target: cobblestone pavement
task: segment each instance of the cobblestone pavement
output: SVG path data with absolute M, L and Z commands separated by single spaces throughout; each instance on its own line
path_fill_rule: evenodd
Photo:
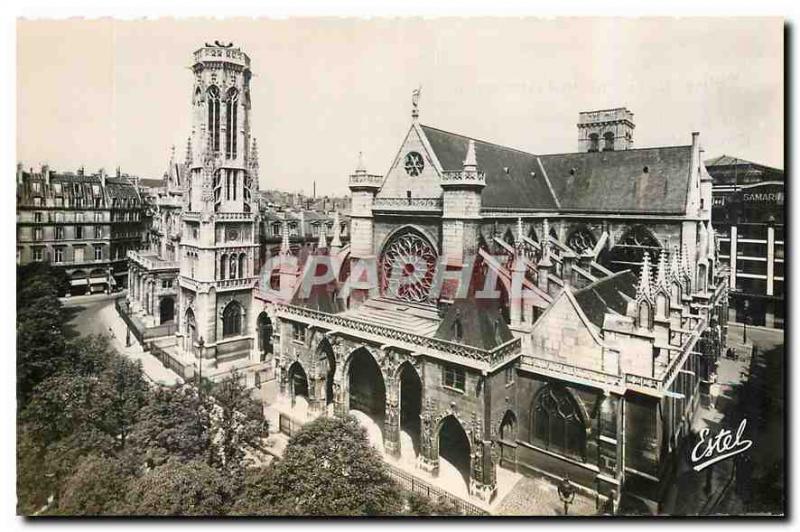
M 509 493 L 492 513 L 499 516 L 564 516 L 564 511 L 563 503 L 559 499 L 556 485 L 546 479 L 523 476 Z M 591 516 L 597 513 L 594 499 L 581 494 L 576 494 L 575 498 L 569 507 L 568 516 Z

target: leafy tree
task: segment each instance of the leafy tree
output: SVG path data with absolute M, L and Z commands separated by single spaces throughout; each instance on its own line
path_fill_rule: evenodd
M 17 389 L 18 407 L 22 409 L 36 385 L 57 372 L 70 366 L 69 355 L 66 351 L 63 331 L 65 318 L 61 303 L 57 297 L 57 278 L 47 265 L 36 264 L 17 268 Z
M 235 481 L 218 470 L 201 461 L 194 460 L 186 462 L 170 461 L 147 472 L 133 481 L 130 485 L 126 500 L 125 513 L 131 515 L 156 516 L 215 516 L 224 515 L 232 500 L 236 486 Z
M 113 392 L 108 385 L 97 376 L 76 375 L 70 371 L 53 376 L 36 387 L 30 400 L 22 414 L 21 418 L 34 437 L 43 445 L 49 445 L 63 438 L 82 432 L 106 432 L 108 412 L 107 407 Z
M 136 421 L 140 410 L 146 402 L 149 392 L 149 388 L 143 376 L 141 361 L 133 362 L 121 356 L 116 356 L 111 360 L 108 368 L 103 374 L 103 379 L 113 391 L 107 414 L 111 432 L 119 437 L 121 447 L 125 447 L 129 431 Z
M 261 406 L 252 397 L 251 392 L 244 384 L 235 370 L 224 380 L 213 387 L 211 400 L 208 408 L 211 414 L 215 463 L 232 470 L 243 467 L 245 448 L 261 448 L 261 439 L 267 436 L 267 425 L 264 419 Z
M 138 422 L 131 428 L 128 438 L 129 445 L 138 450 L 142 457 L 152 466 L 162 465 L 170 458 L 185 462 L 193 460 L 210 460 L 211 445 L 210 436 L 210 418 L 204 402 L 195 389 L 189 386 L 181 386 L 172 388 L 159 388 L 154 391 L 148 401 L 138 413 Z
M 270 499 L 276 496 L 274 485 L 274 477 L 276 473 L 276 468 L 272 466 L 245 468 L 243 474 L 242 486 L 237 498 L 232 505 L 230 515 L 247 516 L 269 515 L 275 512 L 271 511 Z
M 81 459 L 71 476 L 65 481 L 58 500 L 58 507 L 54 513 L 61 515 L 121 515 L 125 510 L 123 506 L 126 497 L 129 483 L 134 480 L 135 470 L 126 462 L 117 458 L 94 455 L 90 455 Z
M 277 515 L 392 515 L 401 512 L 401 494 L 399 488 L 388 475 L 381 457 L 368 441 L 365 431 L 352 416 L 344 419 L 321 417 L 306 425 L 290 441 L 285 451 L 284 457 L 273 466 L 272 479 L 265 502 L 265 512 Z

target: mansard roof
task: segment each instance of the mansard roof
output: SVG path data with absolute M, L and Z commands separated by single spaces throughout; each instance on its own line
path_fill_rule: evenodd
M 106 176 L 104 186 L 102 177 L 98 174 L 57 173 L 52 170 L 48 179 L 43 173 L 23 172 L 23 182 L 17 186 L 19 204 L 28 204 L 34 195 L 49 198 L 59 197 L 64 198 L 67 203 L 77 199 L 89 199 L 99 198 L 104 206 L 107 200 L 141 199 L 132 178 Z M 39 183 L 40 191 L 34 194 L 31 184 L 35 182 Z
M 626 270 L 599 280 L 574 292 L 574 296 L 584 313 L 591 322 L 599 328 L 603 327 L 605 313 L 610 311 L 622 315 L 626 314 L 629 301 L 636 297 L 637 278 L 631 271 Z
M 685 213 L 691 170 L 691 146 L 644 148 L 616 151 L 538 155 L 474 139 L 475 143 L 478 167 L 486 176 L 486 186 L 482 194 L 483 207 L 489 209 L 525 209 L 613 213 Z M 423 125 L 423 130 L 444 171 L 461 170 L 470 138 Z

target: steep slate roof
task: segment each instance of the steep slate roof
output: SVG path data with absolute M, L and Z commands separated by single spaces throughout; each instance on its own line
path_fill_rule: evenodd
M 685 212 L 691 167 L 691 146 L 678 146 L 614 151 L 543 155 L 541 160 L 564 212 L 573 210 L 616 213 L 620 212 L 679 213 Z
M 599 280 L 585 287 L 574 292 L 574 297 L 589 320 L 600 329 L 603 325 L 605 313 L 611 311 L 624 316 L 627 311 L 628 300 L 636 297 L 636 290 L 637 278 L 631 271 L 626 270 Z
M 691 167 L 691 146 L 648 148 L 605 152 L 538 155 L 474 139 L 478 168 L 486 174 L 486 187 L 482 194 L 483 208 L 525 209 L 619 213 L 681 213 L 685 211 Z M 461 170 L 470 138 L 423 125 L 422 129 L 439 161 L 445 171 Z
M 482 204 L 488 208 L 499 207 L 529 209 L 556 209 L 556 203 L 542 174 L 535 155 L 514 149 L 474 139 L 479 170 L 486 173 L 486 187 L 482 194 Z M 468 144 L 470 138 L 423 125 L 422 128 L 432 148 L 445 171 L 455 171 L 462 170 Z

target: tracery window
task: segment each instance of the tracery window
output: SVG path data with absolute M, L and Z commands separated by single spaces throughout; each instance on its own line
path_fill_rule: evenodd
M 574 251 L 581 254 L 593 250 L 597 242 L 594 236 L 589 229 L 584 226 L 580 226 L 571 232 L 571 233 L 567 240 L 567 245 Z
M 211 86 L 207 92 L 207 126 L 210 134 L 211 148 L 214 152 L 219 152 L 220 128 L 220 100 L 219 89 L 215 86 Z
M 636 225 L 627 231 L 617 243 L 609 252 L 607 256 L 603 262 L 605 266 L 613 271 L 619 271 L 631 269 L 637 276 L 643 259 L 644 253 L 648 252 L 651 257 L 658 257 L 661 250 L 661 245 L 649 229 L 642 225 Z
M 241 333 L 242 309 L 240 303 L 233 301 L 223 310 L 223 338 L 233 336 L 240 335 Z
M 381 259 L 381 281 L 382 291 L 385 295 L 406 301 L 423 302 L 429 299 L 438 256 L 432 245 L 424 238 L 413 231 L 407 231 L 394 236 L 384 249 Z
M 532 425 L 531 443 L 552 451 L 584 460 L 585 458 L 586 430 L 578 410 L 578 405 L 565 389 L 560 387 L 548 385 L 538 393 L 534 401 L 532 412 Z

